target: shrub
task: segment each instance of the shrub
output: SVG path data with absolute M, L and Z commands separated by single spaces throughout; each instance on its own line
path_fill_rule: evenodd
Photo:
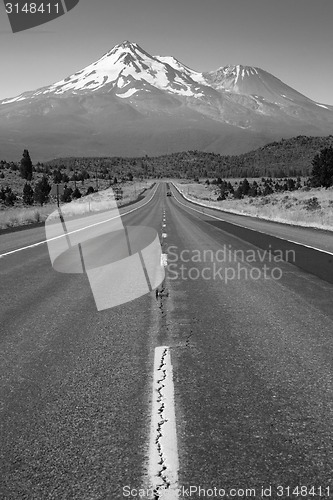
M 317 210 L 321 209 L 321 206 L 319 202 L 317 197 L 313 197 L 309 199 L 304 201 L 304 203 L 306 210 L 311 211 Z
M 71 187 L 69 187 L 65 186 L 63 195 L 61 197 L 61 201 L 67 203 L 71 201 L 72 201 L 72 197 L 73 191 Z
M 79 191 L 78 187 L 76 187 L 73 192 L 72 194 L 72 198 L 75 199 L 81 198 L 82 195 L 81 194 L 80 189 Z
M 13 206 L 17 198 L 15 194 L 13 193 L 12 189 L 8 186 L 4 189 L 2 186 L 0 193 L 0 199 L 5 205 L 9 206 Z

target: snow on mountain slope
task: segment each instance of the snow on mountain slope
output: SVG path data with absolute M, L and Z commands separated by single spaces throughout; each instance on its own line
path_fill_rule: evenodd
M 125 99 L 140 95 L 143 90 L 146 94 L 156 89 L 181 97 L 193 98 L 206 101 L 216 107 L 216 99 L 224 98 L 227 106 L 230 100 L 227 95 L 233 95 L 232 100 L 252 111 L 258 109 L 261 114 L 267 109 L 263 100 L 285 107 L 295 103 L 304 105 L 310 103 L 324 110 L 326 105 L 315 103 L 296 91 L 269 73 L 259 68 L 239 65 L 221 67 L 215 71 L 202 73 L 193 70 L 180 62 L 176 58 L 169 56 L 152 56 L 145 51 L 135 43 L 124 41 L 103 55 L 100 59 L 81 70 L 51 85 L 1 101 L 0 104 L 7 104 L 49 95 L 61 96 L 90 94 L 95 92 L 110 93 L 121 99 Z M 247 101 L 238 97 L 248 95 Z
M 310 99 L 293 89 L 271 74 L 259 68 L 248 66 L 237 65 L 235 66 L 229 66 L 221 67 L 215 71 L 209 72 L 203 74 L 205 81 L 215 89 L 221 91 L 227 91 L 239 94 L 255 96 L 259 96 L 274 103 L 285 105 L 287 100 L 294 102 L 305 103 L 313 102 Z
M 202 93 L 197 81 L 191 77 L 197 77 L 199 81 L 201 75 L 180 64 L 173 58 L 159 58 L 151 56 L 135 43 L 126 41 L 121 44 L 117 45 L 98 60 L 70 76 L 47 87 L 40 88 L 36 91 L 24 93 L 17 97 L 4 100 L 3 103 L 9 103 L 48 94 L 62 95 L 66 93 L 79 94 L 100 91 L 106 92 L 123 90 L 117 93 L 118 97 L 126 98 L 132 95 L 136 92 L 129 92 L 129 87 L 134 84 L 137 93 L 140 89 L 140 83 L 145 82 L 159 89 L 178 95 L 196 97 L 200 97 Z
M 2 157 L 13 156 L 16 147 L 19 151 L 23 143 L 27 148 L 31 143 L 45 158 L 60 154 L 116 154 L 120 155 L 157 154 L 185 149 L 202 149 L 221 153 L 242 152 L 274 140 L 300 135 L 328 135 L 333 133 L 333 106 L 311 100 L 260 68 L 242 65 L 221 67 L 215 71 L 201 73 L 193 70 L 171 56 L 151 56 L 137 44 L 125 41 L 104 54 L 100 59 L 58 82 L 18 96 L 0 101 L 0 152 Z
M 175 58 L 171 56 L 156 56 L 154 57 L 163 63 L 164 63 L 169 65 L 178 71 L 180 71 L 188 76 L 193 80 L 204 85 L 208 85 L 202 73 L 193 70 L 187 66 L 181 63 Z

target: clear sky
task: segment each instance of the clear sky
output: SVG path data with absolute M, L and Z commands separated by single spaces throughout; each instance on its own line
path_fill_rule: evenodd
M 3 1 L 0 6 L 0 99 L 17 95 L 22 92 L 53 83 L 79 70 L 98 59 L 115 45 L 125 40 L 136 42 L 151 55 L 171 55 L 197 71 L 209 71 L 228 64 L 239 64 L 257 66 L 271 73 L 295 89 L 318 102 L 333 104 L 333 0 L 80 0 L 79 4 L 65 15 L 40 27 L 15 34 L 11 32 Z

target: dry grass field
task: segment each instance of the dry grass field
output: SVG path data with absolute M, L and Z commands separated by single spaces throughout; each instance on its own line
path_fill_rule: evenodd
M 0 209 L 0 229 L 5 229 L 9 227 L 13 227 L 31 224 L 45 221 L 48 216 L 57 208 L 56 202 L 53 201 L 42 206 L 20 207 L 8 207 Z M 106 210 L 113 205 L 113 188 L 108 188 L 91 194 L 71 202 L 63 204 L 66 208 L 66 213 L 73 215 L 83 214 L 89 212 Z M 122 198 L 117 201 L 118 208 L 136 200 L 142 193 L 153 185 L 152 181 L 137 181 L 116 184 L 117 188 L 122 190 Z
M 221 201 L 216 201 L 218 195 L 216 186 L 211 185 L 207 186 L 203 182 L 197 183 L 179 182 L 178 180 L 174 182 L 183 194 L 196 201 L 210 207 L 214 207 L 225 211 L 258 217 L 279 222 L 309 227 L 319 228 L 329 230 L 333 230 L 333 188 L 313 188 L 309 190 L 302 189 L 291 191 L 280 192 L 265 196 L 251 197 L 245 197 L 239 200 L 231 198 Z

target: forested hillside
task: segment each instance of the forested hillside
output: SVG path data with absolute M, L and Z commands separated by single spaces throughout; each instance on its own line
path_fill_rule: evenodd
M 217 154 L 198 151 L 189 151 L 154 157 L 125 158 L 121 157 L 69 158 L 58 158 L 44 164 L 48 166 L 92 171 L 97 169 L 106 175 L 126 176 L 130 173 L 135 176 L 150 177 L 176 177 L 180 178 L 209 177 L 220 177 L 224 178 L 241 177 L 254 177 L 269 176 L 282 178 L 288 176 L 307 176 L 311 173 L 313 157 L 323 148 L 333 146 L 333 135 L 326 137 L 314 137 L 300 136 L 271 143 L 253 151 L 235 156 L 224 156 Z

